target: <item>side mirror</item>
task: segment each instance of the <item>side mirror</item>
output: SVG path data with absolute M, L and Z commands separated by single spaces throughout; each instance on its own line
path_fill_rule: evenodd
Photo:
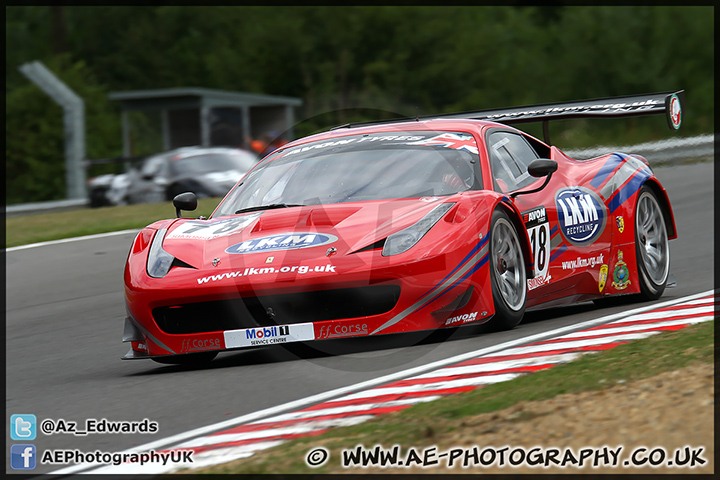
M 550 175 L 556 171 L 558 167 L 558 165 L 556 161 L 548 159 L 537 159 L 532 161 L 528 167 L 528 173 L 534 177 L 538 177 L 538 178 Z
M 535 189 L 527 191 L 520 191 L 514 192 L 509 196 L 514 199 L 517 195 L 533 193 L 537 192 L 545 188 L 551 179 L 553 173 L 557 170 L 558 166 L 556 161 L 548 159 L 537 159 L 528 164 L 528 172 L 531 176 L 539 178 L 546 177 L 544 183 L 539 187 Z
M 178 218 L 181 218 L 181 210 L 186 210 L 191 211 L 197 209 L 197 199 L 196 195 L 192 192 L 186 192 L 176 195 L 173 200 L 173 204 L 176 208 L 176 213 Z

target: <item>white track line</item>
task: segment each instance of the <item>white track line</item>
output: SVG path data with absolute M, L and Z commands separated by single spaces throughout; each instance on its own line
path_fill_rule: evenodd
M 441 369 L 412 377 L 407 380 L 442 377 L 449 377 L 457 375 L 477 374 L 508 369 L 550 364 L 557 364 L 566 363 L 580 357 L 584 352 L 578 352 L 576 353 L 567 353 L 555 355 L 530 357 L 496 362 L 472 365 L 446 367 Z
M 8 252 L 44 246 L 54 245 L 84 240 L 93 239 L 138 232 L 142 229 L 132 229 L 128 230 L 125 230 L 105 233 L 83 236 L 36 243 L 8 248 L 4 251 Z
M 369 398 L 387 395 L 402 394 L 407 394 L 419 392 L 431 392 L 437 390 L 443 390 L 469 386 L 487 385 L 511 380 L 522 374 L 518 373 L 512 373 L 510 374 L 504 374 L 480 376 L 454 380 L 432 383 L 416 384 L 405 386 L 384 388 L 380 387 L 366 390 L 343 397 L 343 400 L 352 400 L 364 398 Z
M 194 448 L 218 444 L 290 435 L 298 435 L 318 430 L 324 430 L 330 428 L 344 426 L 350 426 L 362 423 L 374 417 L 374 415 L 359 415 L 326 420 L 316 421 L 268 429 L 246 432 L 222 434 L 196 438 L 181 444 L 175 445 L 173 449 L 181 449 Z
M 351 413 L 405 405 L 413 405 L 418 403 L 431 402 L 442 397 L 438 395 L 433 396 L 419 397 L 386 402 L 370 403 L 366 403 L 321 409 L 311 410 L 302 410 L 272 417 L 255 422 L 247 425 L 252 426 L 261 425 L 265 423 L 284 422 L 296 420 L 299 421 L 321 416 Z
M 714 316 L 711 315 L 705 316 L 662 322 L 647 324 L 638 324 L 622 327 L 611 328 L 570 333 L 559 338 L 567 338 L 590 337 L 603 335 L 609 335 L 631 331 L 636 332 L 645 328 L 648 330 L 656 330 L 663 327 L 692 324 L 712 320 Z
M 493 346 L 469 352 L 427 364 L 344 387 L 339 388 L 286 403 L 195 429 L 124 450 L 119 453 L 133 453 L 151 450 L 159 450 L 164 447 L 182 442 L 189 439 L 238 425 L 254 421 L 308 405 L 320 403 L 339 396 L 406 378 L 467 360 L 514 347 L 557 337 L 566 333 L 610 322 L 652 310 L 693 300 L 713 294 L 715 290 L 709 290 L 704 292 L 602 317 L 595 319 L 518 339 Z M 52 472 L 56 474 L 71 474 L 99 466 L 85 463 L 68 467 Z
M 541 343 L 541 344 L 512 348 L 507 351 L 508 355 L 524 354 L 558 350 L 576 349 L 583 347 L 601 345 L 611 343 L 642 339 L 660 332 L 645 332 L 643 333 L 632 333 L 581 340 L 555 343 Z
M 613 323 L 629 322 L 645 320 L 651 320 L 659 318 L 665 318 L 676 317 L 686 315 L 694 315 L 706 313 L 714 313 L 714 305 L 698 307 L 678 310 L 671 310 L 659 312 L 654 312 L 632 315 Z
M 707 298 L 703 298 L 687 302 L 685 302 L 685 304 L 690 305 L 702 305 L 711 304 L 711 305 L 715 302 L 715 298 L 716 297 L 712 296 Z

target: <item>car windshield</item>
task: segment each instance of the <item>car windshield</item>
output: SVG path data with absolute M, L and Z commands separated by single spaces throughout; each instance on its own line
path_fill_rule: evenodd
M 179 156 L 170 159 L 170 169 L 174 175 L 192 175 L 226 171 L 231 170 L 238 169 L 238 165 L 224 154 L 199 154 L 201 155 Z
M 389 132 L 349 136 L 304 144 L 279 151 L 265 159 L 238 185 L 228 194 L 220 205 L 215 216 L 230 215 L 242 210 L 255 208 L 260 209 L 264 206 L 311 205 L 360 201 L 449 195 L 470 189 L 481 189 L 477 145 L 472 135 L 461 132 L 413 131 L 409 132 Z

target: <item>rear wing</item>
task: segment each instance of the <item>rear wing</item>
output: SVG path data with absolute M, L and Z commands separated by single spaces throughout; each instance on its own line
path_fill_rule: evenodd
M 546 143 L 549 143 L 548 121 L 576 118 L 593 118 L 622 117 L 661 114 L 665 114 L 669 128 L 673 130 L 679 129 L 682 122 L 682 106 L 684 102 L 684 90 L 679 91 L 638 95 L 623 96 L 559 103 L 555 103 L 476 111 L 463 112 L 377 122 L 344 125 L 337 128 L 361 126 L 379 123 L 388 123 L 412 120 L 451 119 L 466 119 L 483 120 L 509 124 L 536 122 L 543 122 L 543 132 Z

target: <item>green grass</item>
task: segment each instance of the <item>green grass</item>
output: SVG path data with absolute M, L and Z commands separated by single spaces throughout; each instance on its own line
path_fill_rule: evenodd
M 170 201 L 161 203 L 145 204 L 117 207 L 108 207 L 39 214 L 6 218 L 6 246 L 10 247 L 46 241 L 130 229 L 139 229 L 158 220 L 176 217 L 175 209 Z M 195 218 L 202 215 L 206 216 L 210 215 L 221 199 L 216 198 L 198 200 L 198 209 L 192 212 L 184 211 L 182 215 Z
M 584 356 L 572 362 L 465 393 L 449 396 L 440 400 L 414 406 L 400 412 L 385 415 L 356 426 L 333 429 L 325 434 L 296 440 L 257 454 L 252 457 L 213 467 L 190 471 L 194 473 L 231 473 L 236 474 L 287 473 L 325 473 L 339 465 L 332 461 L 317 469 L 311 469 L 304 464 L 305 455 L 312 447 L 323 446 L 330 450 L 330 458 L 340 458 L 340 450 L 360 444 L 367 446 L 379 444 L 386 448 L 395 445 L 419 447 L 433 443 L 432 439 L 462 427 L 462 418 L 508 408 L 521 401 L 549 399 L 561 394 L 605 389 L 621 382 L 629 382 L 698 363 L 712 363 L 714 358 L 714 322 L 706 322 L 676 331 L 663 333 L 646 339 L 631 342 L 613 349 Z M 520 417 L 515 421 L 528 420 Z

